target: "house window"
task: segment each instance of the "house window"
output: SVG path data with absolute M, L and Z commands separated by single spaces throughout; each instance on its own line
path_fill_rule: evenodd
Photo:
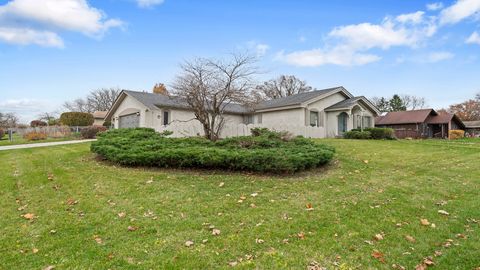
M 315 111 L 310 111 L 310 126 L 314 127 L 318 127 L 319 125 L 319 113 Z
M 244 124 L 248 125 L 249 124 L 253 124 L 254 120 L 254 119 L 253 115 L 245 115 L 244 118 Z
M 368 128 L 371 127 L 371 117 L 369 116 L 364 116 L 363 119 L 363 126 L 364 128 Z
M 263 119 L 261 118 L 263 118 L 261 113 L 257 115 L 257 122 L 258 124 L 262 124 Z
M 362 126 L 362 117 L 359 115 L 357 115 L 355 119 L 356 119 L 356 127 L 357 129 L 361 129 L 362 128 L 361 124 Z
M 165 125 L 165 126 L 169 124 L 169 111 L 164 111 L 163 114 L 163 125 Z

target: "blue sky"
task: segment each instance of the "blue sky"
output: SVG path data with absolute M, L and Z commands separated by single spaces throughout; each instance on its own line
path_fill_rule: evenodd
M 200 1 L 174 0 L 16 0 L 0 1 L 0 112 L 16 111 L 24 121 L 32 120 L 39 112 L 58 110 L 64 101 L 85 96 L 89 91 L 104 87 L 118 87 L 126 89 L 150 91 L 154 84 L 160 82 L 171 84 L 182 60 L 198 57 L 222 57 L 233 51 L 251 50 L 259 56 L 259 64 L 267 73 L 258 76 L 259 82 L 282 74 L 292 74 L 307 81 L 312 87 L 321 88 L 343 85 L 355 95 L 376 96 L 389 96 L 396 93 L 424 96 L 432 108 L 439 108 L 471 98 L 480 90 L 480 0 L 428 1 L 383 0 L 379 1 L 249 0 L 204 0 Z

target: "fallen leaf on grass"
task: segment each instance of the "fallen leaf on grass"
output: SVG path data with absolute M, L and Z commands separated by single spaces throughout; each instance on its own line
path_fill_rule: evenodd
M 429 226 L 430 224 L 430 222 L 426 219 L 420 219 L 420 221 L 421 225 L 425 226 Z
M 456 237 L 461 239 L 465 239 L 468 237 L 464 234 L 456 234 Z
M 383 263 L 385 263 L 384 254 L 382 252 L 375 250 L 374 250 L 372 254 L 371 253 L 372 257 L 373 257 L 379 261 Z
M 307 211 L 311 211 L 314 210 L 314 209 L 311 203 L 307 203 L 306 205 L 306 209 Z
M 33 254 L 35 254 L 39 252 L 40 251 L 36 248 L 33 248 L 32 251 Z
M 54 176 L 53 173 L 48 173 L 47 179 L 51 181 L 54 180 Z
M 305 240 L 305 236 L 304 232 L 301 232 L 297 234 L 297 236 L 298 238 L 303 240 L 304 238 Z
M 258 193 L 253 193 L 249 196 L 254 197 L 258 196 Z
M 194 242 L 189 240 L 190 241 L 186 241 L 185 244 L 186 247 L 190 247 L 194 245 Z
M 447 211 L 443 210 L 438 210 L 438 212 L 439 214 L 448 216 L 449 214 Z
M 36 218 L 36 216 L 32 213 L 27 213 L 21 216 L 28 220 L 32 220 Z
M 68 204 L 66 205 L 74 205 L 78 204 L 78 201 L 72 198 L 68 198 L 66 203 Z
M 42 269 L 45 270 L 51 270 L 55 269 L 55 266 L 51 265 L 49 266 L 48 266 Z
M 219 183 L 218 187 L 222 187 L 226 184 L 224 182 L 220 182 L 222 183 Z
M 128 226 L 127 230 L 128 228 L 128 231 L 134 231 L 138 230 L 138 227 L 136 226 Z
M 307 270 L 326 270 L 327 268 L 320 266 L 320 264 L 319 263 L 315 261 L 311 261 L 307 266 Z
M 416 241 L 417 240 L 413 237 L 409 235 L 406 235 L 405 238 L 406 240 L 412 243 L 415 243 Z
M 123 218 L 126 217 L 126 213 L 125 212 L 121 212 L 117 214 L 119 218 Z
M 374 237 L 375 240 L 379 241 L 384 239 L 383 235 L 381 234 L 375 234 Z
M 406 270 L 406 268 L 404 266 L 396 264 L 393 264 L 392 267 L 393 269 L 400 270 Z
M 238 263 L 237 261 L 231 261 L 233 262 L 229 262 L 228 265 L 232 267 L 236 266 Z
M 263 244 L 265 241 L 262 239 L 257 238 L 256 240 L 255 240 L 257 244 Z
M 368 164 L 370 162 L 367 160 L 362 161 L 366 164 Z
M 212 231 L 212 235 L 216 236 L 220 235 L 221 231 L 218 229 L 213 229 Z
M 102 244 L 103 242 L 101 238 L 97 235 L 94 235 L 94 240 L 95 240 L 97 244 Z

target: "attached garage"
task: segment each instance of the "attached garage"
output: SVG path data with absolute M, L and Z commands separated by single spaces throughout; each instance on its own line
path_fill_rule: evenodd
M 139 127 L 140 121 L 140 115 L 137 113 L 133 113 L 135 114 L 131 114 L 122 116 L 119 117 L 119 128 L 134 128 Z

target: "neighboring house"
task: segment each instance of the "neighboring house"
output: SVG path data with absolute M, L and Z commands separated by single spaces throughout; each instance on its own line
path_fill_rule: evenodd
M 466 133 L 471 136 L 478 137 L 480 136 L 480 121 L 466 121 L 462 122 L 465 124 L 465 129 Z
M 356 128 L 374 127 L 374 117 L 378 116 L 380 112 L 368 99 L 362 96 L 356 98 L 343 87 L 337 87 L 302 93 L 291 96 L 263 102 L 251 108 L 237 104 L 227 104 L 224 116 L 226 121 L 221 136 L 226 137 L 244 135 L 248 135 L 252 127 L 265 127 L 281 131 L 288 131 L 296 135 L 319 138 L 342 136 L 344 132 Z M 170 97 L 166 95 L 123 90 L 105 118 L 110 119 L 115 128 L 150 127 L 158 131 L 169 130 L 173 131 L 175 137 L 202 135 L 203 129 L 186 102 L 178 97 Z
M 108 112 L 109 111 L 96 111 L 93 113 L 92 114 L 94 118 L 94 122 L 93 125 L 96 126 L 103 126 L 103 125 L 105 122 L 105 118 Z
M 394 112 L 390 112 L 383 116 L 380 116 L 375 119 L 375 126 L 382 127 L 393 128 L 395 131 L 396 138 L 405 138 L 409 137 L 414 138 L 448 138 L 449 134 L 449 130 L 455 130 L 459 129 L 464 130 L 465 126 L 461 120 L 454 114 L 446 113 L 439 114 L 434 109 L 424 109 L 420 110 L 404 111 Z

